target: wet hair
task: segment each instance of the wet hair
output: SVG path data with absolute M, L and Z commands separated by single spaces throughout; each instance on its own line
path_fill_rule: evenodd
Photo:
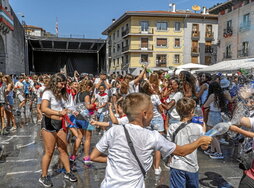
M 159 92 L 159 75 L 156 73 L 152 73 L 149 78 L 149 81 L 153 86 L 156 92 Z
M 91 89 L 93 86 L 93 82 L 91 80 L 87 80 L 83 79 L 80 84 L 80 92 L 84 92 L 87 91 L 87 90 L 88 85 Z
M 140 86 L 139 90 L 140 88 L 140 93 L 143 93 L 149 95 L 149 96 L 152 95 L 150 88 L 151 87 L 149 82 L 145 80 L 143 80 L 140 85 Z
M 123 106 L 124 106 L 123 110 L 124 112 L 127 116 L 130 122 L 135 120 L 136 118 L 140 116 L 140 112 L 146 109 L 148 109 L 149 105 L 152 105 L 150 96 L 147 95 L 142 93 L 132 93 L 128 95 L 125 98 Z
M 186 82 L 191 86 L 192 92 L 194 95 L 196 91 L 195 90 L 196 79 L 190 72 L 186 71 L 182 71 L 181 70 L 180 75 L 182 75 L 183 78 L 180 80 L 181 84 L 180 84 L 182 88 L 184 86 L 182 85 Z
M 67 98 L 67 93 L 66 88 L 62 88 L 60 91 L 59 88 L 57 86 L 58 83 L 61 82 L 67 82 L 67 80 L 65 76 L 66 75 L 64 75 L 60 73 L 56 73 L 58 74 L 54 74 L 51 78 L 49 82 L 46 87 L 45 91 L 48 90 L 52 91 L 53 95 L 55 96 L 56 100 L 60 101 L 62 99 L 67 100 L 68 96 Z
M 121 98 L 117 101 L 117 105 L 121 107 L 123 110 L 124 106 L 124 100 L 125 99 Z
M 177 112 L 181 118 L 182 119 L 186 117 L 190 116 L 191 112 L 194 111 L 195 106 L 196 108 L 196 103 L 192 98 L 184 97 L 183 98 L 177 101 L 176 106 L 176 110 Z
M 212 82 L 209 86 L 208 92 L 208 96 L 207 100 L 211 94 L 214 94 L 215 100 L 216 101 L 214 101 L 216 105 L 220 108 L 221 108 L 221 110 L 225 112 L 227 110 L 226 101 L 225 103 L 226 99 L 227 98 L 225 98 L 223 90 L 218 82 Z

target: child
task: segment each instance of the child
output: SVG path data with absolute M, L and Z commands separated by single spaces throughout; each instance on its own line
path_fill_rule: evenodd
M 136 187 L 143 188 L 145 187 L 144 178 L 143 174 L 149 170 L 153 163 L 153 153 L 155 150 L 159 150 L 164 158 L 171 154 L 183 156 L 190 154 L 201 145 L 210 143 L 212 138 L 205 136 L 190 144 L 183 146 L 178 146 L 164 138 L 159 132 L 146 129 L 153 117 L 153 105 L 149 96 L 145 94 L 137 93 L 133 93 L 126 96 L 124 103 L 124 110 L 130 122 L 124 126 L 114 126 L 108 130 L 97 144 L 96 147 L 91 154 L 91 160 L 98 162 L 107 162 L 105 177 L 101 185 L 102 188 Z M 126 136 L 125 131 L 129 133 L 137 158 L 135 157 L 130 149 Z M 108 151 L 108 156 L 102 155 L 107 149 Z M 137 159 L 139 159 L 139 163 Z
M 117 103 L 117 109 L 119 117 L 117 118 L 114 114 L 113 110 L 112 109 L 112 105 L 113 104 L 109 103 L 109 113 L 111 121 L 109 122 L 102 122 L 93 120 L 89 123 L 91 123 L 91 125 L 95 125 L 105 127 L 109 126 L 113 124 L 117 125 L 121 125 L 128 124 L 129 122 L 129 121 L 126 115 L 123 111 L 123 104 L 124 100 L 122 99 L 120 99 Z
M 194 114 L 194 110 L 197 102 L 190 98 L 184 97 L 177 102 L 176 107 L 177 113 L 180 115 L 181 121 L 177 123 L 171 124 L 168 131 L 168 140 L 178 145 L 185 145 L 191 143 L 195 141 L 204 134 L 205 130 L 205 126 L 202 127 L 201 125 L 193 123 L 189 123 Z M 171 169 L 170 170 L 170 184 L 171 188 L 175 188 L 194 187 L 198 188 L 199 186 L 198 170 L 199 168 L 197 160 L 197 151 L 196 148 L 193 152 L 183 157 L 174 155 L 170 164 Z M 200 147 L 203 149 L 207 149 L 208 145 Z

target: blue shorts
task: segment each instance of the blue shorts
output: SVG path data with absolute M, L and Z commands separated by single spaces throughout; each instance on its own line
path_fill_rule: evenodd
M 162 117 L 163 116 L 157 116 L 159 117 L 155 117 L 151 120 L 150 125 L 148 128 L 150 128 L 152 130 L 157 130 L 159 132 L 163 132 L 164 130 L 164 121 Z
M 85 120 L 76 120 L 76 126 L 81 129 L 88 130 L 90 131 L 95 130 L 95 127 L 93 126 Z
M 221 116 L 221 112 L 219 111 L 215 112 L 217 111 L 210 111 L 208 115 L 208 119 L 207 124 L 208 126 L 212 126 L 212 127 L 219 123 L 223 121 Z
M 70 121 L 74 124 L 70 124 L 69 123 L 68 128 L 78 128 L 76 124 L 76 117 L 73 115 L 72 115 L 68 118 L 70 118 Z
M 9 105 L 13 106 L 14 104 L 14 100 L 12 96 L 7 96 L 7 100 L 9 104 Z
M 170 170 L 170 187 L 173 188 L 185 188 L 183 187 L 190 188 L 199 188 L 199 174 L 198 172 L 194 173 L 185 171 L 172 168 Z
M 37 98 L 37 104 L 41 104 L 42 102 L 42 98 Z

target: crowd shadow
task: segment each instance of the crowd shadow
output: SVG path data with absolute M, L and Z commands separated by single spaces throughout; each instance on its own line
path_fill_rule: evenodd
M 203 178 L 199 180 L 200 184 L 201 185 L 205 187 L 212 188 L 233 188 L 233 186 L 226 181 L 220 174 L 213 172 L 205 172 L 205 174 L 204 175 L 208 177 L 204 178 Z

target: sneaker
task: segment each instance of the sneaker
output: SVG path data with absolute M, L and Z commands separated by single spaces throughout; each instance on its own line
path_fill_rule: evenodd
M 207 149 L 209 150 L 205 150 L 204 153 L 204 154 L 209 155 L 211 155 L 215 153 L 210 150 L 212 149 Z
M 16 127 L 12 127 L 9 131 L 11 132 L 15 132 L 17 128 Z
M 224 159 L 224 157 L 222 153 L 217 153 L 216 151 L 216 153 L 209 155 L 211 159 Z
M 229 145 L 229 142 L 228 142 L 223 138 L 219 140 L 220 143 L 225 145 Z
M 158 176 L 160 175 L 162 171 L 161 167 L 157 168 L 159 169 L 155 169 L 155 175 Z
M 70 159 L 68 159 L 72 162 L 74 162 L 75 161 L 77 157 L 74 155 L 70 156 Z
M 72 173 L 72 172 L 68 173 L 65 173 L 64 178 L 67 179 L 72 182 L 77 182 L 78 181 L 75 175 L 73 174 Z
M 52 181 L 51 180 L 50 176 L 46 176 L 44 177 L 40 177 L 39 181 L 43 186 L 48 187 L 52 187 L 53 185 Z
M 83 162 L 86 164 L 91 164 L 92 162 L 89 156 L 87 156 L 83 158 Z

